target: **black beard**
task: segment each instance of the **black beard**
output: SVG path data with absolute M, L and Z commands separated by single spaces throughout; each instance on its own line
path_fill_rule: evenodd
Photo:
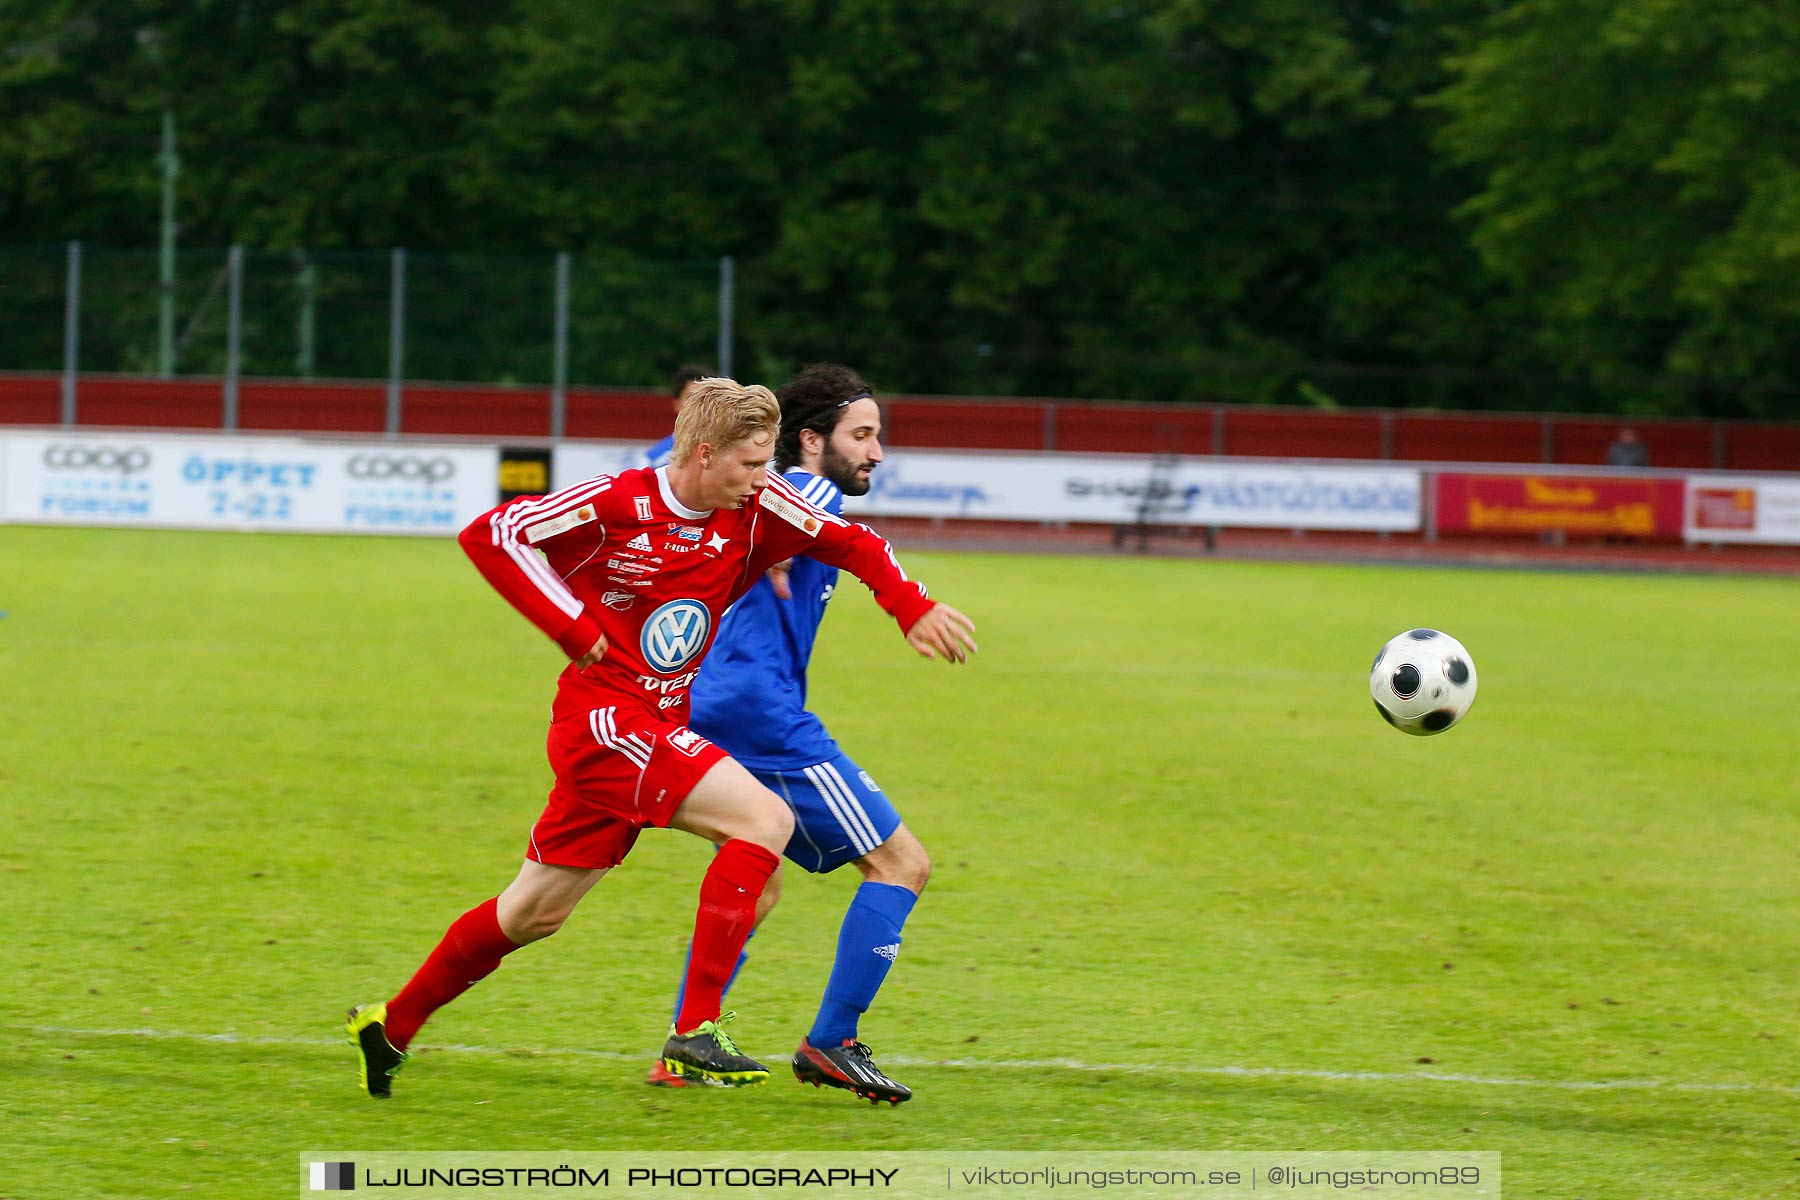
M 820 467 L 822 474 L 848 496 L 861 496 L 867 494 L 871 486 L 870 477 L 859 473 L 859 466 L 837 452 L 830 444 L 826 443 L 822 450 Z

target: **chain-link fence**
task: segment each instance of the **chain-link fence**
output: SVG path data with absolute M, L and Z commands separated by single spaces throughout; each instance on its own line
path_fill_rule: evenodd
M 1004 396 L 1084 396 L 1123 400 L 1294 404 L 1300 407 L 1681 413 L 1685 404 L 1728 414 L 1792 418 L 1800 393 L 1784 380 L 1713 381 L 1701 392 L 1695 380 L 1658 375 L 1608 379 L 1440 363 L 1358 363 L 1236 351 L 1198 327 L 1190 338 L 1158 341 L 1123 329 L 1089 327 L 1025 342 L 1017 329 L 989 330 L 981 320 L 944 320 L 926 335 L 850 303 L 822 315 L 816 299 L 774 293 L 768 263 L 744 263 L 742 289 L 727 259 L 652 260 L 619 251 L 530 257 L 395 251 L 179 250 L 166 277 L 158 251 L 69 244 L 0 248 L 0 372 L 110 373 L 178 377 L 235 378 L 426 381 L 549 387 L 664 388 L 675 367 L 692 361 L 752 379 L 779 380 L 807 361 L 848 361 L 885 392 Z M 739 291 L 755 298 L 735 313 Z
M 664 386 L 675 365 L 692 360 L 731 369 L 731 260 L 654 262 L 623 255 L 504 257 L 486 255 L 185 249 L 177 253 L 167 285 L 157 252 L 74 245 L 0 248 L 0 370 L 105 372 L 180 376 L 435 380 L 530 385 Z

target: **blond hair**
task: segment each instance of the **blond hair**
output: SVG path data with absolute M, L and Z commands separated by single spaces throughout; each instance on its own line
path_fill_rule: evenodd
M 778 431 L 780 422 L 780 407 L 775 395 L 763 385 L 743 385 L 725 377 L 708 377 L 696 381 L 690 386 L 675 423 L 671 464 L 682 465 L 702 443 L 719 450 L 726 450 L 763 433 Z

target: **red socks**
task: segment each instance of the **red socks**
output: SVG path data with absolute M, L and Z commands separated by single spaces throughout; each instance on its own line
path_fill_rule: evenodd
M 692 1032 L 697 1026 L 719 1016 L 723 992 L 755 923 L 756 903 L 779 863 L 779 857 L 763 847 L 741 839 L 731 839 L 719 849 L 703 879 L 687 978 L 676 1026 L 678 1032 Z
M 520 947 L 503 934 L 496 915 L 497 898 L 487 901 L 459 917 L 421 967 L 396 997 L 388 1002 L 385 1030 L 389 1043 L 403 1051 L 430 1015 L 494 971 L 505 955 Z
M 689 970 L 677 1028 L 685 1032 L 718 1017 L 724 988 L 754 926 L 756 904 L 780 860 L 764 847 L 734 838 L 721 847 L 703 878 Z M 396 1049 L 405 1050 L 419 1029 L 434 1012 L 494 971 L 504 956 L 520 947 L 503 933 L 496 915 L 497 899 L 490 899 L 459 917 L 405 987 L 387 1004 L 386 1038 Z

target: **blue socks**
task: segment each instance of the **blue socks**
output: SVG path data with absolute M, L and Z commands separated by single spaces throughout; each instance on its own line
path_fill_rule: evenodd
M 902 928 L 918 897 L 902 886 L 865 881 L 857 890 L 842 925 L 835 960 L 817 1018 L 807 1040 L 816 1047 L 836 1046 L 857 1037 L 859 1019 L 872 1003 L 898 953 Z
M 902 928 L 918 897 L 906 887 L 865 881 L 858 887 L 841 926 L 836 956 L 818 1016 L 807 1040 L 816 1046 L 836 1046 L 857 1037 L 860 1017 L 870 1007 L 898 953 Z M 727 994 L 747 959 L 747 948 L 725 986 Z M 682 989 L 678 988 L 673 1012 L 678 1015 L 683 1001 Z

